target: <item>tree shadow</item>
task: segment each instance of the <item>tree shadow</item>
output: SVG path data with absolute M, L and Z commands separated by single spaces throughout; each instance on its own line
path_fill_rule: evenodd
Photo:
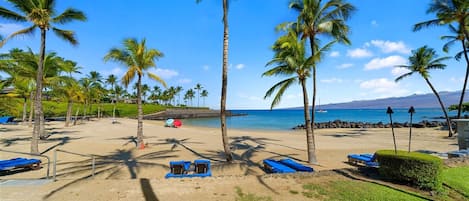
M 17 144 L 19 142 L 30 142 L 32 138 L 33 137 L 13 137 L 15 138 L 0 139 L 0 143 L 6 147 L 8 147 L 12 145 Z
M 122 140 L 127 141 L 121 146 L 125 146 L 131 143 L 133 143 L 137 148 L 138 144 L 137 137 L 135 136 L 126 136 L 128 137 L 115 138 L 111 138 L 106 140 Z M 144 139 L 157 138 L 155 137 L 146 137 L 145 135 Z
M 175 138 L 165 138 L 167 139 L 159 140 L 164 142 L 156 143 L 150 143 L 148 144 L 155 145 L 172 145 L 171 149 L 169 150 L 173 151 L 175 148 L 180 147 L 189 151 L 198 157 L 208 159 L 212 161 L 217 161 L 222 162 L 223 160 L 217 158 L 212 156 L 200 153 L 185 144 L 203 144 L 199 142 L 189 142 L 190 138 L 181 139 L 179 140 Z
M 366 133 L 362 131 L 364 130 L 353 130 L 350 132 L 338 132 L 334 134 L 326 134 L 323 136 L 329 136 L 337 138 L 350 137 L 354 138 L 361 137 L 369 134 Z
M 40 153 L 43 154 L 44 154 L 55 148 L 59 146 L 62 146 L 68 143 L 72 140 L 76 140 L 81 139 L 84 137 L 72 138 L 71 138 L 67 136 L 59 138 L 53 138 L 45 140 L 47 142 L 45 143 L 50 143 L 58 141 L 59 143 L 56 144 L 48 148 L 42 152 Z
M 18 131 L 22 129 L 10 128 L 1 127 L 0 130 L 0 132 L 9 132 Z
M 157 198 L 151 185 L 149 179 L 143 178 L 141 179 L 140 180 L 140 184 L 144 197 L 146 201 L 158 201 L 158 198 Z

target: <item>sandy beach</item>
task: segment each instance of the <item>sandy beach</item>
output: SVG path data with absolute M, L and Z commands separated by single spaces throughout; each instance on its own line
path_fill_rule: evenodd
M 111 119 L 95 119 L 66 129 L 63 122 L 48 122 L 46 128 L 53 135 L 40 143 L 39 150 L 53 161 L 55 149 L 86 155 L 95 155 L 96 165 L 96 174 L 91 178 L 91 156 L 80 156 L 63 152 L 57 152 L 57 181 L 39 185 L 2 185 L 0 189 L 0 200 L 234 200 L 236 196 L 235 190 L 237 186 L 247 193 L 270 196 L 275 200 L 302 200 L 307 198 L 300 195 L 292 195 L 288 191 L 301 188 L 304 182 L 317 182 L 318 178 L 334 169 L 349 168 L 353 167 L 346 163 L 346 155 L 352 153 L 372 153 L 380 149 L 393 149 L 391 129 L 325 129 L 315 130 L 318 161 L 319 165 L 312 166 L 317 173 L 303 175 L 277 176 L 267 175 L 261 168 L 263 159 L 290 157 L 303 163 L 307 160 L 306 147 L 306 138 L 303 131 L 266 131 L 228 130 L 230 141 L 236 161 L 232 164 L 224 164 L 223 151 L 219 129 L 184 126 L 180 128 L 165 128 L 162 121 L 144 121 L 145 142 L 148 146 L 143 150 L 136 149 L 135 141 L 137 121 L 133 119 L 118 119 L 118 124 L 113 124 Z M 427 150 L 441 152 L 457 150 L 457 138 L 447 138 L 447 131 L 433 128 L 414 129 L 413 133 L 412 150 Z M 193 160 L 201 158 L 211 159 L 213 176 L 209 178 L 164 179 L 165 174 L 169 171 L 169 161 L 180 160 Z M 0 125 L 0 149 L 14 151 L 29 152 L 30 146 L 31 128 L 23 125 Z M 43 169 L 0 176 L 0 180 L 34 178 L 44 178 L 47 172 L 47 160 L 42 157 Z M 395 129 L 398 149 L 407 150 L 409 128 Z M 17 158 L 18 154 L 0 152 L 0 159 Z M 331 175 L 326 179 L 345 179 L 337 175 Z M 49 172 L 52 176 L 52 165 Z

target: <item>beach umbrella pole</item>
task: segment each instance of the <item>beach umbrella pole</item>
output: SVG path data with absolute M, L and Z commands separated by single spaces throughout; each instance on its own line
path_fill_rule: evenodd
M 397 154 L 397 147 L 395 137 L 394 129 L 392 119 L 392 115 L 393 111 L 390 106 L 389 108 L 388 106 L 387 110 L 387 114 L 389 114 L 391 129 L 392 129 L 392 133 L 394 145 L 395 154 Z

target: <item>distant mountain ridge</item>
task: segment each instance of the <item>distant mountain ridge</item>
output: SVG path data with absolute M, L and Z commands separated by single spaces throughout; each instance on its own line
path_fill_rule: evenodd
M 319 106 L 322 109 L 377 109 L 386 108 L 389 106 L 393 108 L 408 108 L 411 106 L 418 108 L 440 108 L 440 106 L 437 99 L 433 93 L 425 94 L 418 95 L 416 94 L 404 97 L 395 97 L 379 99 L 371 100 L 364 100 L 341 103 L 328 104 Z M 461 91 L 449 92 L 444 91 L 442 92 L 438 92 L 446 108 L 454 104 L 458 104 L 461 93 Z M 469 90 L 467 90 L 464 98 L 464 102 L 468 102 Z M 301 109 L 304 107 L 296 107 L 294 108 L 288 108 L 291 109 Z

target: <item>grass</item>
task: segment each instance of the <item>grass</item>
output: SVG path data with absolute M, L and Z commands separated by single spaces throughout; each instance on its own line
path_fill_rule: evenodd
M 363 182 L 359 181 L 333 181 L 319 184 L 307 184 L 303 186 L 303 196 L 310 198 L 315 198 L 321 200 L 348 201 L 352 200 L 369 201 L 399 201 L 403 200 L 410 201 L 420 201 L 424 199 L 402 192 L 398 191 L 382 186 L 376 184 Z
M 272 201 L 272 198 L 267 196 L 258 196 L 254 194 L 250 193 L 247 194 L 243 193 L 241 188 L 240 187 L 236 187 L 236 192 L 237 196 L 235 200 L 238 201 Z
M 465 196 L 465 197 L 469 199 L 469 166 L 464 166 L 466 167 L 460 167 L 450 168 L 443 170 L 443 181 L 444 183 Z

